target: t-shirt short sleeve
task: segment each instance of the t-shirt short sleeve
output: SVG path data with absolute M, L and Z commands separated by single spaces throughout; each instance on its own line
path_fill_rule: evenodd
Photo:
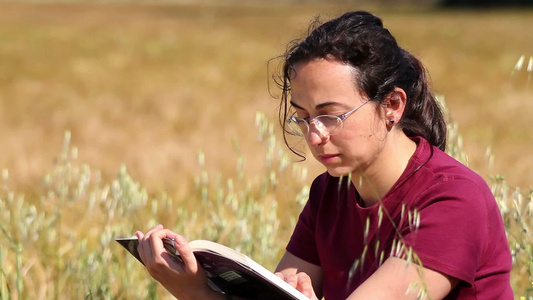
M 486 256 L 486 251 L 491 251 L 487 247 L 491 238 L 491 228 L 487 221 L 491 219 L 487 215 L 498 213 L 496 205 L 491 208 L 489 204 L 494 201 L 488 201 L 485 189 L 479 187 L 477 183 L 466 178 L 454 178 L 443 180 L 433 185 L 421 194 L 416 206 L 419 211 L 419 221 L 413 221 L 417 228 L 406 226 L 402 228 L 403 239 L 406 245 L 413 247 L 413 251 L 420 259 L 424 267 L 432 269 L 462 280 L 472 285 L 474 281 L 477 267 L 484 263 L 480 260 Z

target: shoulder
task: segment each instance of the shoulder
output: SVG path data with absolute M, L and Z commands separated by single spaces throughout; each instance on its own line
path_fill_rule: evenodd
M 457 211 L 459 210 L 473 217 L 486 217 L 489 213 L 499 217 L 499 210 L 495 199 L 486 181 L 478 174 L 449 155 L 435 147 L 431 146 L 427 141 L 421 140 L 417 152 L 413 158 L 416 170 L 403 189 L 408 197 L 411 206 L 419 210 L 423 210 L 431 206 L 445 209 L 443 212 L 454 210 L 456 215 L 463 214 Z
M 453 194 L 462 194 L 466 196 L 471 195 L 477 195 L 482 196 L 485 198 L 493 199 L 492 193 L 487 183 L 480 175 L 442 151 L 438 149 L 435 149 L 433 157 L 424 168 L 427 172 L 432 174 L 433 180 L 435 180 L 434 186 L 436 190 L 443 190 Z
M 430 164 L 427 169 L 421 171 L 422 181 L 420 193 L 415 205 L 422 208 L 423 207 L 436 204 L 454 209 L 459 209 L 465 212 L 472 213 L 472 217 L 477 215 L 481 216 L 486 215 L 488 211 L 497 211 L 498 209 L 496 201 L 490 189 L 485 181 L 477 174 L 462 166 L 456 166 L 450 165 L 432 169 Z
M 412 186 L 413 194 L 411 205 L 413 209 L 417 209 L 426 220 L 426 222 L 444 223 L 448 229 L 455 228 L 469 228 L 478 230 L 478 234 L 482 232 L 489 234 L 500 230 L 502 219 L 498 204 L 488 184 L 480 175 L 442 151 L 433 146 L 431 158 L 420 168 L 419 173 L 415 175 L 415 182 Z
M 467 196 L 477 195 L 484 198 L 493 199 L 492 193 L 486 181 L 478 174 L 446 153 L 435 147 L 430 145 L 426 140 L 419 141 L 420 154 L 415 159 L 420 166 L 414 176 L 413 180 L 419 188 L 424 189 L 428 192 L 437 193 L 439 196 L 442 193 L 452 195 L 457 194 Z
M 432 146 L 429 142 L 422 138 L 417 138 L 413 140 L 417 143 L 417 150 L 412 158 L 414 166 L 419 165 L 419 169 L 422 169 L 436 177 L 442 178 L 443 180 L 457 178 L 468 179 L 477 185 L 486 186 L 486 183 L 481 176 L 448 154 L 434 146 Z

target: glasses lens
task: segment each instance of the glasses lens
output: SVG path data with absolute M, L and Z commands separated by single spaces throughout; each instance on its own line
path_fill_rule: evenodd
M 321 123 L 320 129 L 325 129 L 325 130 L 329 135 L 333 135 L 336 134 L 341 127 L 342 125 L 342 120 L 339 118 L 335 116 L 324 115 L 316 118 L 317 123 Z
M 307 124 L 306 122 L 302 120 L 298 120 L 294 117 L 292 117 L 287 120 L 287 124 L 289 128 L 295 135 L 300 136 L 305 136 L 305 134 L 307 134 L 308 129 Z

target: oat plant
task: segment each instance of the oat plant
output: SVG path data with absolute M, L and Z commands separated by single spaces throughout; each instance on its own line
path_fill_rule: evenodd
M 113 240 L 117 237 L 130 236 L 138 229 L 147 229 L 160 223 L 184 235 L 189 239 L 207 239 L 219 242 L 239 250 L 270 269 L 274 268 L 291 233 L 298 214 L 308 197 L 309 188 L 306 169 L 293 162 L 286 152 L 283 142 L 278 140 L 273 124 L 260 112 L 255 120 L 258 133 L 257 142 L 264 148 L 261 153 L 242 153 L 238 139 L 226 147 L 233 147 L 235 163 L 234 172 L 209 172 L 209 162 L 202 151 L 198 152 L 198 175 L 194 178 L 184 178 L 187 188 L 185 195 L 177 200 L 162 192 L 158 195 L 150 195 L 142 185 L 130 176 L 124 165 L 111 180 L 104 180 L 99 171 L 79 161 L 77 149 L 71 145 L 70 133 L 66 133 L 63 146 L 50 171 L 44 174 L 42 184 L 37 193 L 25 195 L 12 190 L 8 170 L 2 172 L 0 198 L 0 299 L 168 299 L 172 298 L 148 274 L 142 265 L 130 256 Z M 524 192 L 508 187 L 502 175 L 491 177 L 490 183 L 501 210 L 513 255 L 512 283 L 516 294 L 531 300 L 531 282 L 533 278 L 533 239 L 531 233 L 533 216 L 532 191 Z M 393 253 L 383 253 L 379 245 L 368 246 L 363 256 L 353 264 L 352 273 L 364 263 L 365 255 L 373 254 L 382 261 L 391 254 L 405 258 L 410 263 L 421 264 L 414 253 L 398 239 L 392 248 Z M 450 119 L 448 152 L 463 162 L 468 163 L 455 122 Z M 419 224 L 419 212 L 405 209 L 402 216 L 408 219 L 413 231 Z M 423 282 L 414 282 L 409 291 L 418 293 L 419 298 L 426 297 Z M 386 211 L 380 209 L 380 222 L 388 218 Z M 490 165 L 494 159 L 488 150 L 487 161 Z
M 532 55 L 528 57 L 526 55 L 522 55 L 518 60 L 512 72 L 512 75 L 517 76 L 521 75 L 519 74 L 524 74 L 527 76 L 527 80 L 530 81 L 533 77 L 533 55 Z M 526 63 L 527 60 L 527 65 Z
M 258 143 L 264 146 L 264 152 L 247 156 L 240 152 L 237 140 L 233 145 L 236 155 L 235 174 L 209 173 L 202 152 L 198 155 L 200 172 L 196 178 L 183 178 L 189 187 L 184 199 L 173 199 L 163 192 L 159 195 L 150 196 L 142 185 L 130 176 L 125 166 L 121 168 L 115 178 L 109 181 L 103 179 L 100 171 L 78 161 L 78 150 L 72 146 L 70 132 L 65 133 L 63 146 L 50 171 L 43 176 L 42 184 L 36 195 L 25 196 L 11 190 L 8 170 L 2 173 L 0 200 L 0 299 L 171 299 L 169 295 L 150 277 L 144 268 L 113 240 L 117 237 L 130 236 L 138 229 L 145 230 L 160 223 L 192 239 L 207 239 L 217 241 L 237 249 L 272 268 L 279 259 L 281 249 L 287 239 L 296 215 L 307 196 L 306 169 L 292 164 L 275 135 L 272 124 L 261 114 L 257 114 Z M 252 171 L 247 171 L 248 160 Z

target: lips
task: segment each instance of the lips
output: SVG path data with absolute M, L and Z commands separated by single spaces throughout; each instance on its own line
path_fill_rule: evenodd
M 317 156 L 320 161 L 321 162 L 325 164 L 334 162 L 339 155 L 340 154 L 322 154 Z

